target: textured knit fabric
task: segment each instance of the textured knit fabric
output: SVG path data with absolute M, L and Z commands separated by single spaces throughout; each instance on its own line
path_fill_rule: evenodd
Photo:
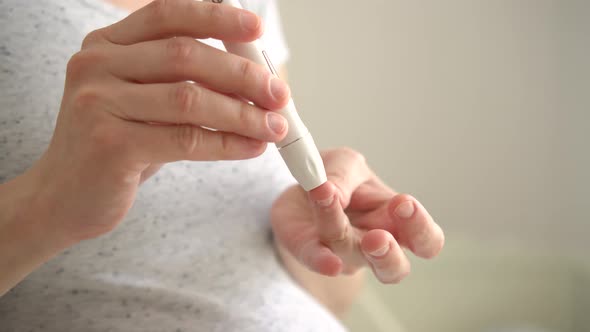
M 112 233 L 76 245 L 45 264 L 0 299 L 0 332 L 25 331 L 147 331 L 343 331 L 341 325 L 322 307 L 294 283 L 275 256 L 270 235 L 269 210 L 276 197 L 294 181 L 272 145 L 265 154 L 253 160 L 230 162 L 180 162 L 167 165 L 141 187 L 135 204 L 123 223 Z M 78 50 L 85 33 L 121 19 L 127 14 L 97 0 L 0 0 L 0 184 L 26 171 L 45 150 L 52 135 L 63 89 L 65 66 L 70 56 Z M 282 63 L 288 55 L 280 33 L 275 2 L 244 1 L 245 7 L 255 9 L 265 17 L 269 32 L 265 41 L 276 62 Z

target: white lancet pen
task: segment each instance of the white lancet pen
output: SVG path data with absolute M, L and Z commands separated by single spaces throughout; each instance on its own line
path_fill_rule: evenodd
M 288 121 L 288 133 L 285 138 L 276 144 L 282 157 L 293 176 L 303 188 L 304 190 L 309 191 L 319 186 L 327 181 L 327 178 L 322 159 L 309 130 L 305 126 L 298 114 L 292 99 L 290 99 L 287 106 L 277 111 Z M 278 77 L 278 75 L 266 51 L 261 49 L 258 41 L 245 43 L 223 42 L 225 47 L 228 52 L 241 56 L 266 67 L 273 74 Z M 237 0 L 205 0 L 203 1 L 242 8 L 241 3 Z

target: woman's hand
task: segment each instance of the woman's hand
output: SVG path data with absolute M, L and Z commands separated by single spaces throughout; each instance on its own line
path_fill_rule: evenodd
M 410 264 L 403 249 L 407 248 L 419 257 L 431 258 L 437 255 L 444 245 L 444 236 L 442 231 L 425 209 L 414 197 L 404 194 L 398 194 L 388 187 L 371 171 L 362 155 L 352 150 L 344 148 L 327 151 L 322 153 L 329 181 L 308 193 L 298 186 L 294 186 L 281 195 L 273 206 L 271 220 L 275 236 L 279 245 L 284 248 L 295 258 L 309 269 L 326 276 L 335 276 L 341 273 L 352 274 L 365 266 L 369 266 L 377 278 L 384 283 L 399 283 L 410 271 Z
M 217 50 L 199 42 L 194 38 L 209 38 L 245 42 L 258 38 L 262 32 L 261 19 L 252 13 L 231 7 L 188 0 L 163 1 L 158 0 L 139 10 L 120 22 L 88 34 L 80 50 L 68 63 L 65 90 L 55 132 L 48 150 L 25 176 L 32 198 L 26 208 L 44 220 L 47 228 L 74 242 L 106 233 L 115 227 L 123 218 L 132 204 L 139 184 L 158 169 L 161 164 L 181 160 L 223 160 L 251 158 L 262 154 L 268 142 L 280 141 L 288 131 L 286 121 L 278 114 L 266 109 L 278 109 L 286 104 L 290 93 L 286 84 L 275 78 L 264 68 L 243 58 Z M 246 101 L 253 101 L 257 106 L 253 106 Z

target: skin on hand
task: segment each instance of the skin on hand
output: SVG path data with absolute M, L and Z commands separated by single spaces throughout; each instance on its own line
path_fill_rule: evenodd
M 91 32 L 84 40 L 81 50 L 70 58 L 67 68 L 65 89 L 55 131 L 48 148 L 30 170 L 0 188 L 0 207 L 8 207 L 0 212 L 0 294 L 9 289 L 33 269 L 64 248 L 84 239 L 96 237 L 110 231 L 120 223 L 132 205 L 140 183 L 157 171 L 161 164 L 181 160 L 232 160 L 253 158 L 265 151 L 268 142 L 279 142 L 287 133 L 287 121 L 275 111 L 288 103 L 290 92 L 286 83 L 271 75 L 266 68 L 238 56 L 212 48 L 195 40 L 210 38 L 236 42 L 248 42 L 259 38 L 263 31 L 261 19 L 250 11 L 191 0 L 156 0 L 113 25 Z
M 309 269 L 325 276 L 336 276 L 340 274 L 353 274 L 367 265 L 382 283 L 398 283 L 410 273 L 410 263 L 403 248 L 407 248 L 416 255 L 423 258 L 434 258 L 444 246 L 444 236 L 442 231 L 425 209 L 415 198 L 409 195 L 397 193 L 383 183 L 368 166 L 363 156 L 352 150 L 346 148 L 327 151 L 322 153 L 328 177 L 328 182 L 308 193 L 299 187 L 293 187 L 288 190 L 276 201 L 272 211 L 272 224 L 277 240 L 292 256 Z
M 265 68 L 245 59 L 213 48 L 195 40 L 201 37 L 243 42 L 257 39 L 262 33 L 261 19 L 251 12 L 231 7 L 187 0 L 153 2 L 117 23 L 90 33 L 84 40 L 81 51 L 74 55 L 68 63 L 65 90 L 56 128 L 49 148 L 30 173 L 41 190 L 36 198 L 41 204 L 40 209 L 54 212 L 53 227 L 63 230 L 77 240 L 98 236 L 113 229 L 123 218 L 132 204 L 139 184 L 157 171 L 161 164 L 181 160 L 223 160 L 246 159 L 258 156 L 265 150 L 267 142 L 275 142 L 283 138 L 287 131 L 287 123 L 278 113 L 268 110 L 283 107 L 291 94 L 286 84 L 272 76 Z M 67 207 L 58 207 L 62 201 L 70 202 Z M 252 100 L 258 107 L 246 103 Z M 212 131 L 202 127 L 217 129 Z

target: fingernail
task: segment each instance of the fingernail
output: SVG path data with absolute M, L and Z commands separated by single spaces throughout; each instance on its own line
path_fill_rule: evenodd
M 388 242 L 387 245 L 370 253 L 371 256 L 379 258 L 387 254 L 388 250 L 389 252 L 390 245 Z
M 245 30 L 250 31 L 257 31 L 260 25 L 260 20 L 257 15 L 254 14 L 249 12 L 242 12 L 239 19 L 241 25 Z
M 408 201 L 401 203 L 395 210 L 395 214 L 399 217 L 403 219 L 407 219 L 411 218 L 414 214 L 415 210 L 415 206 L 413 201 Z
M 323 207 L 327 207 L 331 205 L 334 200 L 334 195 L 333 194 L 330 198 L 323 200 L 319 200 L 314 202 L 319 206 Z
M 284 130 L 286 126 L 286 122 L 284 118 L 281 115 L 270 112 L 267 115 L 267 120 L 269 128 L 277 134 L 281 134 Z
M 289 87 L 281 80 L 275 77 L 272 77 L 270 83 L 270 90 L 272 96 L 275 101 L 281 101 L 285 100 L 288 96 L 290 92 L 289 91 Z

